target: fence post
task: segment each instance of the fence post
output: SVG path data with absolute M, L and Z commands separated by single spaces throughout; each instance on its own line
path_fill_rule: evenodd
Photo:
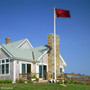
M 20 72 L 19 74 L 19 78 L 18 78 L 20 81 Z
M 73 79 L 75 83 L 75 74 L 73 74 Z
M 64 79 L 64 71 L 63 73 L 63 81 Z
M 85 81 L 85 75 L 83 73 L 83 81 Z

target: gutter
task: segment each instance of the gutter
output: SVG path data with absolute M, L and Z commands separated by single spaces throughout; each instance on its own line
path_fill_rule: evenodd
M 23 61 L 35 62 L 39 62 L 38 61 L 30 59 L 28 59 L 17 57 L 11 57 L 10 59 Z

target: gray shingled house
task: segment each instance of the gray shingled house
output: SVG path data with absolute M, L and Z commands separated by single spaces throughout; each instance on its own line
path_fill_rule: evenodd
M 13 80 L 14 83 L 18 77 L 19 79 L 19 74 L 26 73 L 39 73 L 39 79 L 47 79 L 48 77 L 47 78 L 47 73 L 54 73 L 54 36 L 53 34 L 49 34 L 48 36 L 47 45 L 45 45 L 38 47 L 34 48 L 31 44 L 28 39 L 24 39 L 19 41 L 13 42 L 11 44 L 11 40 L 10 38 L 6 38 L 6 43 L 4 44 L 0 44 L 0 80 L 7 80 L 5 79 Z M 61 73 L 64 72 L 64 68 L 66 65 L 65 61 L 64 60 L 60 54 L 59 49 L 59 36 L 56 36 L 56 67 L 57 73 Z

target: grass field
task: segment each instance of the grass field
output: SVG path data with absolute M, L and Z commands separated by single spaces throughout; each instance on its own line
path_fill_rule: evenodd
M 66 85 L 68 86 L 64 87 L 59 84 L 53 83 L 35 83 L 27 84 L 29 83 L 24 84 L 26 83 L 18 84 L 20 83 L 17 83 L 13 84 L 0 84 L 0 90 L 90 90 L 90 86 L 86 85 L 72 84 L 68 84 Z

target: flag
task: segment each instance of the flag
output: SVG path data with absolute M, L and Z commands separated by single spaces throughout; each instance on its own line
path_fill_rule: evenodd
M 70 17 L 70 15 L 69 10 L 57 9 L 55 9 L 56 15 L 58 17 Z

